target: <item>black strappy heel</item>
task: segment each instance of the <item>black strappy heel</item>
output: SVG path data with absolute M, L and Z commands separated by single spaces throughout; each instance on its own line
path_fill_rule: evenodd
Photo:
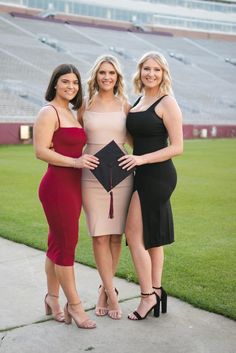
M 141 293 L 141 297 L 144 298 L 151 295 L 155 295 L 156 297 L 156 304 L 153 305 L 147 312 L 143 317 L 136 311 L 133 312 L 134 316 L 136 317 L 136 319 L 132 319 L 128 314 L 128 317 L 129 319 L 134 321 L 139 320 L 144 320 L 151 311 L 154 310 L 154 317 L 159 317 L 160 313 L 160 298 L 154 291 L 150 293 Z
M 157 290 L 161 290 L 161 298 L 160 296 L 161 305 L 162 313 L 167 313 L 167 294 L 163 287 L 153 287 L 153 289 Z

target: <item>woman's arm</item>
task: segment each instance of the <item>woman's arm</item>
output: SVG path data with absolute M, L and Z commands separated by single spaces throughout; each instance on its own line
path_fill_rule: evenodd
M 34 125 L 34 144 L 35 154 L 37 158 L 51 164 L 59 166 L 69 167 L 73 167 L 75 162 L 73 158 L 67 157 L 60 154 L 50 149 L 52 142 L 52 138 L 54 133 L 58 127 L 58 122 L 56 114 L 50 107 L 43 107 L 40 111 L 37 117 L 36 121 Z
M 40 110 L 34 126 L 34 144 L 35 154 L 37 158 L 46 162 L 53 165 L 64 167 L 85 168 L 94 169 L 97 165 L 97 158 L 93 156 L 88 155 L 84 155 L 79 158 L 74 158 L 68 157 L 58 153 L 50 148 L 52 142 L 52 138 L 55 131 L 58 127 L 58 121 L 55 112 L 49 107 L 45 107 Z

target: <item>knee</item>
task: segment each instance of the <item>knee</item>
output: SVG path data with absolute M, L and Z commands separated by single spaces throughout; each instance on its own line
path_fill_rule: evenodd
M 116 245 L 120 245 L 122 240 L 122 235 L 111 235 L 111 241 L 110 239 L 111 243 L 111 244 Z
M 105 246 L 108 242 L 108 240 L 109 236 L 105 235 L 107 236 L 98 236 L 93 238 L 93 245 L 97 247 Z

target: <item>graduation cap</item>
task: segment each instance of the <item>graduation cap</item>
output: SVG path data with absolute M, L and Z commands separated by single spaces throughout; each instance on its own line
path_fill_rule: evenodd
M 110 203 L 109 218 L 113 218 L 113 196 L 112 189 L 127 177 L 135 170 L 133 168 L 129 170 L 123 169 L 119 164 L 118 159 L 126 154 L 122 150 L 116 143 L 113 139 L 112 141 L 96 153 L 95 155 L 99 160 L 99 165 L 95 169 L 91 171 L 97 179 L 100 182 L 107 192 L 110 192 Z

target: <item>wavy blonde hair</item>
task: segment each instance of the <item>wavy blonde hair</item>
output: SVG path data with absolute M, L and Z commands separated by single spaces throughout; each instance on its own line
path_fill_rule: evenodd
M 164 94 L 174 95 L 172 88 L 172 81 L 171 77 L 168 63 L 164 56 L 157 52 L 154 51 L 146 53 L 139 59 L 137 66 L 137 70 L 133 78 L 133 82 L 134 88 L 136 94 L 140 94 L 143 90 L 144 86 L 141 80 L 141 72 L 143 65 L 147 60 L 152 59 L 153 59 L 159 64 L 163 71 L 163 77 L 162 81 L 160 85 L 159 95 L 166 95 Z
M 118 97 L 123 101 L 127 100 L 125 93 L 125 86 L 124 79 L 119 62 L 118 61 L 114 56 L 110 55 L 103 55 L 98 57 L 94 64 L 89 73 L 90 75 L 89 79 L 87 80 L 88 90 L 88 105 L 92 105 L 91 104 L 95 95 L 99 91 L 99 87 L 97 81 L 97 74 L 102 63 L 106 62 L 111 64 L 114 68 L 117 74 L 117 79 L 116 83 L 114 87 L 114 94 Z

